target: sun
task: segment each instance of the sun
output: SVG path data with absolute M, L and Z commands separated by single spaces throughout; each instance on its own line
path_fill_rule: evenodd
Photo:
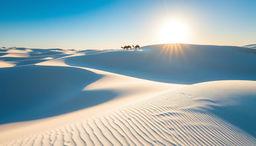
M 166 22 L 162 23 L 159 29 L 158 35 L 160 43 L 185 43 L 187 41 L 188 37 L 188 29 L 187 24 L 179 20 L 170 20 L 168 21 L 164 21 Z

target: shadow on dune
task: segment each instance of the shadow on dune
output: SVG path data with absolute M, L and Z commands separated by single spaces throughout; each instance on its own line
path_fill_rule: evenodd
M 232 124 L 249 133 L 256 138 L 256 124 L 255 126 L 256 116 L 255 110 L 256 104 L 256 96 L 254 95 L 248 95 L 246 96 L 241 96 L 237 97 L 233 96 L 232 99 L 234 103 L 234 104 L 218 106 L 212 106 L 209 111 L 211 112 Z
M 246 132 L 255 137 L 256 137 L 256 111 L 255 113 L 256 105 L 256 81 L 244 81 L 238 80 L 240 81 L 218 81 L 201 83 L 192 85 L 187 88 L 183 88 L 182 92 L 184 97 L 184 98 L 193 100 L 187 108 L 193 111 L 202 113 L 207 114 L 211 113 L 230 124 L 241 129 Z M 190 98 L 187 97 L 190 96 Z
M 3 52 L 5 53 L 0 52 L 0 57 L 6 55 L 8 53 Z
M 117 51 L 81 56 L 70 57 L 65 59 L 65 63 L 76 66 L 81 66 L 93 68 L 140 78 L 163 82 L 175 83 L 190 84 L 208 81 L 221 80 L 256 80 L 256 54 L 244 51 L 244 48 L 225 46 L 188 45 L 182 45 L 178 46 L 168 45 L 156 45 L 142 48 L 143 51 Z
M 116 93 L 109 91 L 99 90 L 101 91 L 83 91 L 83 88 L 102 77 L 102 75 L 99 75 L 92 72 L 81 69 L 68 67 L 33 66 L 22 66 L 24 67 L 5 68 L 0 70 L 0 94 L 1 92 L 0 101 L 0 124 L 39 119 L 66 113 L 93 106 L 110 100 L 116 96 Z
M 18 58 L 10 57 L 2 57 L 1 60 L 5 61 L 9 61 L 14 63 L 16 66 L 25 65 L 29 65 L 39 63 L 44 61 L 48 61 L 45 59 L 44 58 L 46 57 L 35 57 L 37 58 L 23 57 Z

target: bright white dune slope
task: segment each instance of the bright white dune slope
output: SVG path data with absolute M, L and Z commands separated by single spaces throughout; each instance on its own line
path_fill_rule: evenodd
M 256 54 L 238 47 L 216 46 L 183 45 L 175 46 L 148 46 L 139 51 L 74 51 L 68 54 L 61 50 L 33 50 L 27 53 L 28 57 L 20 59 L 13 57 L 4 57 L 3 51 L 0 60 L 11 62 L 17 67 L 3 66 L 0 73 L 1 112 L 0 145 L 256 145 L 256 112 L 256 68 Z M 169 83 L 155 82 L 161 81 Z

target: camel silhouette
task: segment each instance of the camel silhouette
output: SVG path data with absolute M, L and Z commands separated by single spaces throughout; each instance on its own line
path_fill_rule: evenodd
M 127 45 L 123 47 L 120 47 L 125 50 L 131 50 L 132 47 L 129 45 Z
M 140 46 L 138 45 L 134 45 L 136 46 L 133 46 L 135 50 L 136 50 L 140 49 Z

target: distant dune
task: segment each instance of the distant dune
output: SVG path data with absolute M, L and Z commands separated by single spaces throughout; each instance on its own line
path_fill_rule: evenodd
M 256 44 L 250 44 L 248 45 L 243 46 L 245 47 L 252 48 L 252 49 L 256 49 Z
M 0 49 L 0 117 L 0 145 L 139 145 L 256 145 L 256 90 L 256 54 L 249 48 L 225 46 L 195 45 L 178 44 L 174 45 L 158 45 L 146 46 L 136 51 L 112 50 L 86 50 L 78 51 L 74 50 L 22 48 Z

